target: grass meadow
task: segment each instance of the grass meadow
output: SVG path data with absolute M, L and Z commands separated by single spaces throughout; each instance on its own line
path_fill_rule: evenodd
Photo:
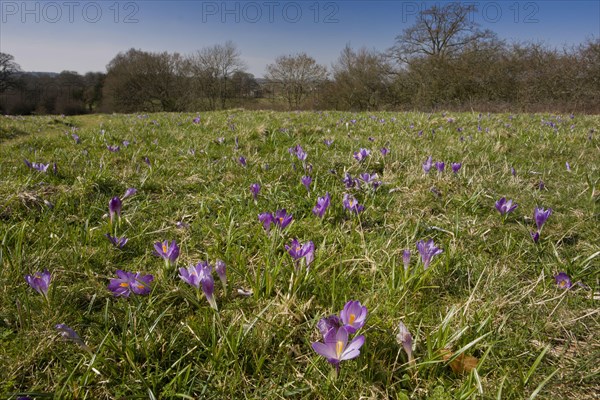
M 179 114 L 0 117 L 0 398 L 67 399 L 531 399 L 600 399 L 600 116 L 535 114 L 276 112 L 233 110 L 198 114 Z M 368 310 L 366 319 L 349 338 L 365 337 L 359 355 L 335 365 L 313 350 L 313 342 L 324 342 L 318 321 L 341 311 L 349 301 L 358 301 Z M 218 259 L 226 264 L 227 287 L 213 271 L 215 311 L 202 291 L 181 279 L 179 269 L 205 261 L 213 267 Z M 117 297 L 108 287 L 118 270 L 152 275 L 153 279 L 141 292 Z M 175 240 L 180 255 L 170 264 L 154 254 L 154 243 Z M 293 217 L 290 225 L 264 224 L 257 216 L 285 209 Z M 285 245 L 314 243 L 314 260 L 294 259 Z M 46 295 L 34 288 L 24 278 L 48 270 L 51 278 Z M 131 188 L 138 192 L 122 200 L 121 216 L 110 218 L 109 201 Z M 431 240 L 442 252 L 424 263 L 416 243 Z M 332 200 L 321 218 L 311 210 L 327 192 Z M 503 197 L 519 205 L 503 216 L 494 205 Z M 553 210 L 541 228 L 536 226 L 535 207 Z M 107 233 L 129 240 L 121 249 L 107 240 Z M 398 334 L 401 321 L 413 340 Z M 361 212 L 344 206 L 344 195 L 351 205 L 364 207 Z M 255 200 L 250 189 L 251 184 L 261 185 Z M 78 335 L 55 327 L 65 323 Z M 431 157 L 432 166 L 427 174 L 423 165 Z M 571 282 L 554 278 L 563 271 Z M 455 173 L 451 163 L 462 164 Z

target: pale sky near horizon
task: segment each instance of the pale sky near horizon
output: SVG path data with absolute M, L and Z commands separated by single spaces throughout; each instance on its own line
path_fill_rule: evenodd
M 355 48 L 365 47 L 384 51 L 394 44 L 394 38 L 413 23 L 419 9 L 442 4 L 448 1 L 370 1 L 350 0 L 328 1 L 269 1 L 13 1 L 1 0 L 0 5 L 0 51 L 11 54 L 24 71 L 58 72 L 68 70 L 84 73 L 90 71 L 105 71 L 105 67 L 116 54 L 134 48 L 149 51 L 165 51 L 189 54 L 204 47 L 231 40 L 237 45 L 250 73 L 262 78 L 266 66 L 279 55 L 305 52 L 328 67 L 335 61 L 346 43 Z M 530 41 L 541 42 L 553 47 L 572 46 L 600 36 L 600 0 L 547 1 L 473 1 L 464 3 L 475 4 L 478 8 L 473 17 L 482 27 L 490 29 L 506 40 L 520 42 Z

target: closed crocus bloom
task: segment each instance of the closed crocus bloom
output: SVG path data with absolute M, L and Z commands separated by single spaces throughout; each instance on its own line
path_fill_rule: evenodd
M 301 183 L 304 185 L 308 192 L 309 190 L 310 192 L 310 186 L 312 182 L 312 178 L 309 176 L 303 176 L 301 179 Z
M 538 207 L 534 208 L 534 220 L 535 220 L 538 231 L 539 232 L 540 231 L 547 220 L 552 213 L 552 209 L 548 207 L 547 211 L 542 208 L 536 208 Z
M 436 169 L 440 172 L 443 172 L 445 168 L 445 163 L 441 161 L 439 161 L 435 163 L 435 165 Z
M 432 158 L 430 155 L 427 160 L 423 163 L 422 167 L 425 173 L 428 174 L 431 169 L 433 164 L 432 162 Z
M 263 227 L 267 233 L 269 233 L 271 224 L 274 223 L 274 216 L 270 213 L 266 212 L 265 213 L 261 213 L 258 217 L 259 221 L 263 224 Z
M 109 201 L 109 211 L 110 219 L 111 223 L 113 223 L 115 214 L 120 219 L 121 215 L 122 203 L 120 198 L 116 196 Z
M 120 249 L 122 249 L 128 241 L 128 238 L 124 237 L 115 237 L 109 234 L 105 234 L 105 236 L 113 245 L 114 246 Z
M 261 188 L 260 184 L 256 183 L 254 183 L 250 185 L 250 190 L 252 194 L 254 200 L 256 201 Z
M 317 217 L 321 218 L 323 217 L 325 212 L 329 206 L 330 205 L 330 201 L 331 197 L 328 191 L 324 197 L 319 197 L 317 201 L 317 203 L 314 207 L 312 211 Z
M 123 200 L 129 197 L 133 196 L 137 193 L 137 189 L 135 188 L 128 188 L 125 193 L 122 197 L 121 200 Z
M 347 331 L 351 334 L 356 332 L 356 331 L 364 326 L 368 312 L 366 307 L 361 305 L 360 301 L 348 301 L 340 313 L 340 318 L 343 324 Z
M 456 173 L 461 169 L 462 165 L 461 163 L 452 163 L 451 166 L 453 172 Z
M 408 270 L 410 263 L 411 254 L 410 250 L 406 249 L 405 249 L 402 256 L 404 268 L 406 270 Z
M 220 259 L 216 261 L 215 265 L 215 269 L 220 280 L 225 289 L 227 288 L 226 266 L 225 262 Z
M 405 325 L 401 320 L 399 326 L 399 332 L 397 336 L 397 340 L 399 344 L 401 344 L 408 357 L 410 363 L 413 361 L 412 348 L 413 338 L 409 331 Z

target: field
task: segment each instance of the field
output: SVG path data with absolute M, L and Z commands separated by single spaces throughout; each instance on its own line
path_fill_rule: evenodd
M 261 399 L 294 398 L 319 399 L 492 399 L 600 399 L 600 117 L 583 115 L 440 113 L 285 113 L 233 110 L 224 112 L 184 114 L 0 117 L 0 398 L 70 399 L 167 398 Z M 204 261 L 214 267 L 220 259 L 226 264 L 226 286 L 217 271 L 181 270 Z M 329 192 L 331 204 L 318 212 L 312 208 Z M 174 240 L 180 252 L 165 259 L 153 253 L 168 252 Z M 335 359 L 327 359 L 315 351 L 329 346 Z M 513 210 L 497 201 L 503 198 L 519 205 Z M 203 292 L 214 286 L 212 306 Z M 179 275 L 200 274 L 189 284 Z M 135 279 L 126 276 L 117 270 L 142 274 Z M 47 269 L 51 282 L 42 280 Z

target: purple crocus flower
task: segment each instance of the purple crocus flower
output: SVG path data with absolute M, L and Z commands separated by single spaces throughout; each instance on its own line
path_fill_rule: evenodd
M 569 276 L 564 272 L 561 272 L 554 276 L 557 286 L 562 289 L 570 289 L 572 286 L 572 282 Z
M 200 116 L 196 116 L 193 120 L 194 125 L 195 124 L 199 124 L 201 120 Z
M 325 196 L 323 197 L 318 197 L 317 202 L 312 211 L 315 215 L 321 218 L 323 217 L 325 212 L 329 206 L 331 198 L 329 193 L 327 192 Z
M 267 212 L 259 214 L 258 218 L 261 223 L 262 223 L 264 228 L 267 233 L 269 233 L 271 224 L 275 222 L 274 221 L 275 217 L 270 213 Z
M 433 164 L 432 163 L 432 158 L 430 155 L 427 160 L 422 164 L 422 167 L 424 171 L 426 174 L 429 173 L 430 169 L 431 169 Z
M 40 163 L 34 162 L 30 162 L 26 159 L 24 159 L 24 162 L 26 166 L 32 169 L 34 169 L 41 172 L 46 172 L 50 165 L 49 163 L 47 164 Z
M 302 176 L 301 181 L 301 182 L 306 188 L 309 193 L 310 191 L 310 186 L 312 182 L 312 178 L 309 176 Z
M 61 337 L 65 340 L 71 341 L 78 345 L 87 351 L 91 352 L 91 350 L 74 330 L 65 324 L 55 324 L 55 329 L 59 332 Z
M 360 162 L 364 161 L 370 154 L 370 151 L 366 149 L 362 148 L 360 148 L 358 152 L 354 152 L 354 155 L 353 155 L 356 160 Z
M 179 255 L 180 250 L 174 239 L 170 245 L 166 239 L 165 241 L 161 242 L 157 242 L 153 245 L 155 250 L 153 254 L 164 259 L 167 265 L 175 264 L 176 261 Z
M 300 161 L 305 161 L 307 157 L 307 154 L 299 144 L 297 147 L 296 155 L 297 157 Z
M 78 144 L 80 143 L 80 138 L 77 134 L 73 133 L 72 132 L 71 136 L 77 145 Z
M 508 200 L 504 197 L 500 198 L 497 202 L 496 200 L 495 207 L 502 216 L 503 216 L 515 210 L 518 206 L 517 202 L 513 204 L 513 200 Z
M 376 173 L 371 175 L 372 174 L 367 173 L 363 173 L 361 174 L 360 175 L 361 179 L 363 180 L 365 184 L 369 185 L 375 189 L 381 185 L 381 181 L 377 180 L 378 176 Z
M 116 146 L 110 145 L 106 145 L 107 149 L 111 152 L 116 152 L 120 151 L 120 146 L 114 145 Z
M 452 170 L 454 173 L 458 173 L 458 172 L 461 168 L 462 167 L 462 163 L 452 163 L 451 166 Z
M 422 240 L 417 242 L 417 248 L 421 256 L 424 268 L 427 269 L 433 257 L 443 252 L 443 250 L 435 246 L 433 239 L 431 239 L 426 242 Z
M 530 235 L 534 243 L 538 243 L 540 235 L 539 236 L 539 231 L 534 231 L 536 232 L 530 232 Z
M 224 261 L 218 259 L 215 264 L 215 269 L 223 286 L 226 292 L 227 286 L 226 265 Z
M 516 177 L 517 174 L 515 168 L 511 166 L 511 173 L 513 177 Z
M 411 254 L 410 250 L 406 249 L 403 252 L 402 258 L 405 271 L 409 269 Z
M 300 161 L 305 161 L 307 157 L 307 154 L 299 144 L 288 149 L 289 153 L 296 156 Z
M 318 354 L 326 358 L 329 363 L 335 366 L 337 374 L 339 372 L 340 367 L 339 365 L 341 361 L 353 359 L 360 355 L 360 349 L 366 340 L 363 335 L 357 336 L 348 344 L 348 333 L 345 327 L 340 327 L 339 329 L 332 328 L 324 335 L 324 343 L 318 342 L 313 342 L 312 345 L 313 350 Z
M 349 173 L 345 173 L 343 180 L 343 182 L 346 188 L 350 188 L 354 187 L 356 182 L 351 176 Z
M 340 313 L 340 319 L 342 322 L 348 333 L 352 334 L 364 326 L 366 319 L 368 311 L 366 307 L 361 305 L 360 301 L 348 301 L 345 305 Z
M 124 147 L 128 147 L 130 143 L 130 141 L 126 140 L 125 139 L 122 143 Z
M 282 209 L 277 211 L 276 212 L 273 219 L 273 221 L 277 227 L 278 226 L 282 230 L 285 228 L 292 222 L 292 216 L 291 214 L 287 214 L 286 209 Z
M 566 169 L 568 172 L 571 172 L 571 167 L 569 163 L 570 162 L 567 162 L 565 163 Z
M 408 357 L 409 363 L 412 363 L 413 360 L 412 349 L 413 338 L 409 331 L 405 325 L 401 320 L 399 323 L 399 332 L 397 336 L 397 340 L 402 346 Z
M 150 159 L 146 156 L 144 156 L 143 160 L 148 166 L 152 166 L 151 165 Z
M 47 298 L 47 294 L 49 286 L 51 279 L 51 273 L 46 269 L 42 272 L 36 272 L 32 275 L 25 275 L 25 279 L 28 284 L 35 290 L 40 294 Z
M 358 202 L 352 195 L 345 193 L 343 197 L 343 206 L 348 210 L 357 214 L 363 211 L 364 210 L 364 206 L 360 205 Z
M 445 168 L 445 163 L 442 161 L 437 161 L 436 163 L 435 161 L 435 166 L 438 171 L 439 172 L 443 172 Z
M 538 231 L 539 233 L 546 221 L 552 213 L 552 209 L 550 208 L 549 207 L 546 211 L 545 209 L 536 207 L 535 209 L 534 207 L 534 220 L 535 220 Z
M 324 139 L 323 143 L 327 146 L 329 147 L 333 142 L 333 140 L 331 139 Z
M 343 324 L 339 317 L 334 314 L 327 317 L 321 318 L 317 324 L 317 327 L 322 335 L 324 337 L 330 329 L 335 328 L 336 330 L 342 326 Z
M 300 259 L 304 258 L 305 259 L 307 270 L 314 258 L 314 253 L 315 247 L 313 242 L 309 241 L 303 244 L 301 244 L 295 237 L 289 245 L 285 245 L 286 249 L 294 261 L 297 270 L 299 266 Z
M 247 163 L 246 158 L 242 156 L 240 156 L 238 160 L 240 164 L 244 167 L 246 167 Z
M 128 238 L 124 237 L 118 238 L 120 237 L 115 237 L 107 233 L 105 236 L 114 246 L 120 249 L 122 249 L 128 241 Z
M 252 194 L 254 201 L 256 201 L 261 188 L 261 185 L 257 183 L 254 183 L 250 185 L 250 190 Z
M 114 217 L 116 213 L 117 216 L 119 220 L 121 216 L 122 203 L 120 198 L 116 196 L 109 201 L 109 212 L 111 224 L 114 222 Z
M 198 289 L 200 288 L 200 281 L 201 265 L 200 263 L 195 266 L 193 264 L 186 268 L 179 268 L 179 277 L 185 282 L 194 287 Z
M 385 147 L 384 147 L 380 149 L 381 154 L 384 156 L 387 156 L 385 155 L 389 154 L 389 149 Z
M 120 270 L 116 271 L 117 279 L 111 279 L 108 288 L 116 297 L 129 297 L 131 293 L 139 295 L 145 295 L 149 294 L 151 290 L 150 285 L 154 278 L 152 275 L 144 275 L 140 273 L 133 273 Z
M 201 261 L 195 266 L 190 266 L 187 270 L 182 268 L 180 270 L 180 277 L 189 284 L 197 288 L 201 287 L 203 292 L 212 308 L 218 311 L 218 309 L 214 295 L 214 280 L 212 276 L 212 267 L 206 262 Z
M 137 189 L 135 188 L 128 188 L 124 194 L 121 198 L 121 200 L 123 200 L 129 197 L 133 196 L 137 193 Z

